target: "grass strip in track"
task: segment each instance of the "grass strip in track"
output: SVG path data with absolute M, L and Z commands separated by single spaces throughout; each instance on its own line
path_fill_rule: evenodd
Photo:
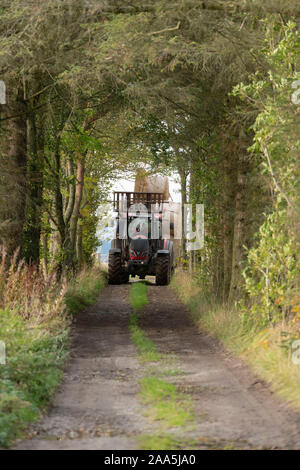
M 152 421 L 160 421 L 161 426 L 163 429 L 167 429 L 175 427 L 184 427 L 193 421 L 194 417 L 190 398 L 178 392 L 177 387 L 173 384 L 165 381 L 154 376 L 145 376 L 140 382 L 141 388 L 140 395 L 142 400 L 145 404 L 149 405 L 146 414 L 150 419 Z
M 138 325 L 138 315 L 136 312 L 140 311 L 142 308 L 148 304 L 147 287 L 145 283 L 135 282 L 131 287 L 129 296 L 131 305 L 135 312 L 130 314 L 130 323 L 129 327 L 132 341 L 137 348 L 139 352 L 139 357 L 142 363 L 149 362 L 157 362 L 162 358 L 161 354 L 157 350 L 156 345 L 146 336 L 142 330 Z
M 147 291 L 147 286 L 143 283 L 136 283 L 131 286 L 130 295 L 130 303 L 134 310 L 130 317 L 130 331 L 132 340 L 134 344 L 138 349 L 140 361 L 144 363 L 149 363 L 158 362 L 157 366 L 151 366 L 147 371 L 147 375 L 140 380 L 140 396 L 141 400 L 146 406 L 145 416 L 152 422 L 159 422 L 159 429 L 156 435 L 144 435 L 139 438 L 141 449 L 156 450 L 164 450 L 188 448 L 192 448 L 192 443 L 185 439 L 181 439 L 168 434 L 167 431 L 174 428 L 178 430 L 184 429 L 193 422 L 194 416 L 190 397 L 180 393 L 175 385 L 162 379 L 163 376 L 175 376 L 183 373 L 178 369 L 172 369 L 162 370 L 164 365 L 168 363 L 170 358 L 165 355 L 158 352 L 157 347 L 145 334 L 138 324 L 139 318 L 138 313 L 142 308 L 148 304 Z M 174 362 L 174 358 L 171 358 L 172 362 Z
M 188 308 L 196 325 L 218 339 L 232 352 L 250 364 L 255 374 L 268 383 L 272 389 L 276 393 L 290 405 L 300 409 L 300 366 L 293 363 L 292 358 L 293 351 L 291 347 L 293 341 L 299 338 L 299 330 L 296 325 L 281 322 L 263 329 L 256 323 L 245 322 L 238 307 L 216 303 L 215 297 L 206 296 L 198 282 L 186 272 L 179 271 L 172 279 L 172 287 L 176 289 L 182 301 Z
M 147 289 L 147 285 L 143 282 L 136 282 L 131 285 L 129 296 L 130 302 L 130 303 L 134 310 L 138 311 L 148 304 Z
M 153 362 L 157 362 L 161 360 L 162 356 L 157 350 L 156 346 L 144 333 L 137 323 L 137 314 L 130 314 L 130 325 L 129 327 L 133 344 L 136 346 L 139 352 L 139 358 L 142 363 Z

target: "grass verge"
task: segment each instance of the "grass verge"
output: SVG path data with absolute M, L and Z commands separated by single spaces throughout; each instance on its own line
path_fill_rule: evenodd
M 292 357 L 293 351 L 291 347 L 292 340 L 295 339 L 295 328 L 286 324 L 282 324 L 262 330 L 256 325 L 249 326 L 243 322 L 238 310 L 214 303 L 211 299 L 206 299 L 200 289 L 187 273 L 181 272 L 173 276 L 172 287 L 176 289 L 181 299 L 190 310 L 196 324 L 220 340 L 227 348 L 250 364 L 254 372 L 270 385 L 273 390 L 289 404 L 300 408 L 300 365 L 293 364 Z
M 7 307 L 0 310 L 0 340 L 5 341 L 6 351 L 6 364 L 0 365 L 0 448 L 7 448 L 13 440 L 21 436 L 28 425 L 39 417 L 41 410 L 45 408 L 60 382 L 63 374 L 63 368 L 68 354 L 70 314 L 76 313 L 82 308 L 94 301 L 99 291 L 105 285 L 105 279 L 102 273 L 94 268 L 91 272 L 83 273 L 69 287 L 65 292 L 59 287 L 49 300 L 49 305 L 40 301 L 40 313 L 39 309 L 39 299 L 33 288 L 30 301 L 35 307 L 35 314 L 29 317 L 23 314 L 21 309 Z M 17 305 L 16 298 L 13 305 Z

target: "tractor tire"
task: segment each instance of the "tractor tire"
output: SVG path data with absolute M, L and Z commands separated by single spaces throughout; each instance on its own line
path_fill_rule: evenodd
M 122 271 L 121 277 L 122 281 L 122 283 L 126 284 L 127 283 L 129 282 L 129 273 L 125 271 Z
M 108 283 L 110 284 L 117 285 L 122 283 L 122 272 L 121 257 L 120 253 L 111 253 L 113 254 L 109 254 L 108 271 Z
M 156 285 L 163 286 L 163 285 L 167 285 L 170 283 L 171 273 L 170 259 L 169 256 L 159 256 L 156 261 Z

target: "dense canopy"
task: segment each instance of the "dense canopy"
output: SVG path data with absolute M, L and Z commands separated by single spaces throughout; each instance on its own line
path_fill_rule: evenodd
M 204 289 L 224 301 L 251 298 L 252 312 L 265 322 L 288 314 L 299 280 L 299 73 L 299 29 L 300 7 L 297 0 L 239 0 L 112 1 L 52 0 L 48 2 L 13 0 L 0 0 L 0 77 L 7 87 L 7 104 L 1 106 L 0 240 L 11 256 L 18 248 L 26 262 L 40 265 L 45 272 L 54 270 L 59 274 L 76 270 L 92 260 L 98 242 L 96 234 L 98 205 L 107 199 L 111 183 L 122 175 L 134 175 L 137 169 L 150 168 L 152 173 L 177 174 L 180 181 L 183 202 L 205 204 L 205 248 L 187 255 L 183 249 L 181 261 L 197 273 Z M 279 307 L 275 300 L 279 297 L 284 299 Z

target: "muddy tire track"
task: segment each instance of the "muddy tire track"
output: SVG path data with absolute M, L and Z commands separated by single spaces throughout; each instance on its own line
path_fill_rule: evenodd
M 150 428 L 142 413 L 141 405 L 136 396 L 140 371 L 135 349 L 131 342 L 128 326 L 130 309 L 128 297 L 129 285 L 109 286 L 104 289 L 96 303 L 78 316 L 74 325 L 70 360 L 65 375 L 63 383 L 54 400 L 48 414 L 33 428 L 31 437 L 17 445 L 16 449 L 136 449 L 138 445 L 136 437 Z
M 300 448 L 300 413 L 291 411 L 273 395 L 268 387 L 252 373 L 245 363 L 233 357 L 215 340 L 205 333 L 196 329 L 188 312 L 172 289 L 148 285 L 149 304 L 141 316 L 140 325 L 162 352 L 177 355 L 179 368 L 185 373 L 176 379 L 170 379 L 183 391 L 192 396 L 194 402 L 197 422 L 195 430 L 189 434 L 190 439 L 200 439 L 201 449 L 206 443 L 209 447 L 221 448 L 233 446 L 233 448 L 278 448 L 287 449 Z

